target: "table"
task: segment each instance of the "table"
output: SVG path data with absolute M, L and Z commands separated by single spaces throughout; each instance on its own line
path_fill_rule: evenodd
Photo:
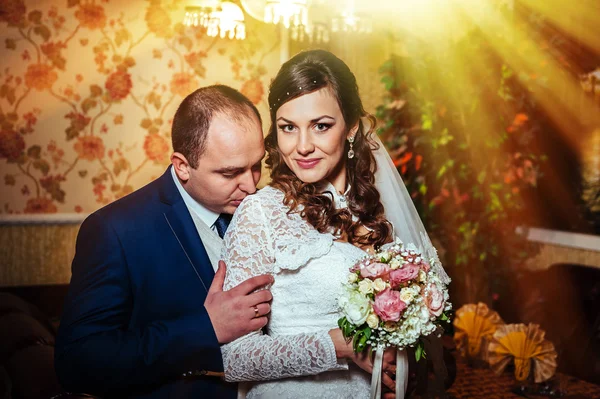
M 447 393 L 450 398 L 459 399 L 476 399 L 480 398 L 493 399 L 523 399 L 523 397 L 511 392 L 511 389 L 516 386 L 516 381 L 512 372 L 506 371 L 500 375 L 496 375 L 490 368 L 475 368 L 468 366 L 464 358 L 459 356 L 457 359 L 457 375 L 454 383 Z M 565 391 L 565 395 L 560 399 L 573 399 L 577 398 L 582 399 L 600 399 L 600 386 L 559 373 L 557 373 L 560 383 L 561 390 Z M 534 398 L 543 398 L 540 396 L 527 395 L 527 397 Z

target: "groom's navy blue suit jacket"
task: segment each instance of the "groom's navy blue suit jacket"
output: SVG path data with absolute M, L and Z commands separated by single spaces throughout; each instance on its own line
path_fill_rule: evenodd
M 186 206 L 172 179 L 171 173 L 169 168 L 161 177 L 133 193 L 95 212 L 83 222 L 78 235 L 69 291 L 65 304 L 56 344 L 55 365 L 60 382 L 67 391 L 91 393 L 108 398 L 126 397 L 139 398 L 235 398 L 236 386 L 222 382 L 219 378 L 204 376 L 181 378 L 186 372 L 223 371 L 220 348 L 209 317 L 203 305 L 214 274 L 209 259 Z

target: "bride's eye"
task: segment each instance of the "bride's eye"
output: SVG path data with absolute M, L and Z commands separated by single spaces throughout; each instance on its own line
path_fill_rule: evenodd
M 331 124 L 323 123 L 318 123 L 315 125 L 315 129 L 320 132 L 323 132 L 329 130 L 331 126 Z
M 294 129 L 294 125 L 288 124 L 286 125 L 279 125 L 278 128 L 282 131 L 288 133 L 293 131 Z

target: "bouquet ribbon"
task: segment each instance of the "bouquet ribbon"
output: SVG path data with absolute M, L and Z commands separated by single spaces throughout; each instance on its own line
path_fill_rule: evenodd
M 405 350 L 396 350 L 396 376 L 395 381 L 396 387 L 396 399 L 404 399 L 404 397 L 408 381 L 408 360 Z M 383 358 L 384 348 L 377 348 L 375 354 L 371 384 L 371 390 L 370 399 L 378 399 L 381 397 L 382 383 L 381 379 L 383 370 Z

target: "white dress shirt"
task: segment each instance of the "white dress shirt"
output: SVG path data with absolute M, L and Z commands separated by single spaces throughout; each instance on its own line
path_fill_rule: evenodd
M 223 244 L 223 241 L 217 232 L 215 224 L 219 214 L 208 209 L 192 198 L 183 187 L 176 174 L 173 167 L 171 167 L 171 174 L 176 186 L 184 201 L 188 209 L 211 262 L 213 269 L 216 271 L 220 257 Z

